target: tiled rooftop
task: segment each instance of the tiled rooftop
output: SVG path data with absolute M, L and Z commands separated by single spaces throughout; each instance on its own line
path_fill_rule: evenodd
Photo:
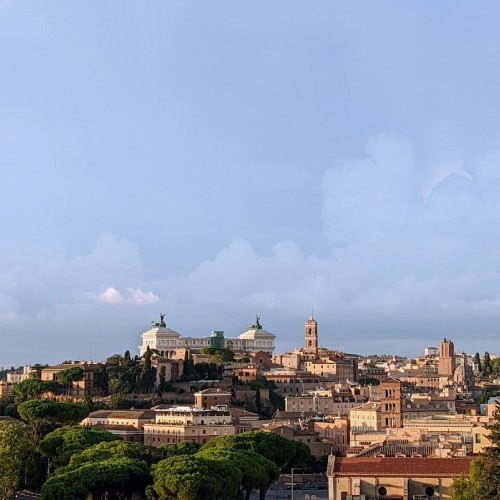
M 337 458 L 329 460 L 327 475 L 344 476 L 367 476 L 374 477 L 389 476 L 422 477 L 426 476 L 431 477 L 454 477 L 463 474 L 468 474 L 471 462 L 474 457 L 470 456 L 466 457 L 447 458 L 413 457 L 398 458 L 388 457 L 374 457 L 360 458 L 356 457 L 348 458 Z

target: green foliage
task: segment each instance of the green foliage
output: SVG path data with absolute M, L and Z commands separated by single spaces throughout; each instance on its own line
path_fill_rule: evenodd
M 202 450 L 212 448 L 228 448 L 244 450 L 250 450 L 260 454 L 277 465 L 282 470 L 291 467 L 298 467 L 303 466 L 310 456 L 310 452 L 308 447 L 302 443 L 296 442 L 272 432 L 257 431 L 253 431 L 231 436 L 220 436 L 212 439 L 206 444 L 202 446 Z
M 217 380 L 221 378 L 223 370 L 223 366 L 216 363 L 208 363 L 204 362 L 193 364 L 191 359 L 187 364 L 184 365 L 188 367 L 188 372 L 184 371 L 183 375 L 179 378 L 182 381 L 215 380 Z
M 491 500 L 500 499 L 500 450 L 495 449 L 493 450 L 488 450 L 485 454 L 474 460 L 471 464 L 469 478 L 462 477 L 455 480 L 452 485 L 452 500 Z
M 11 498 L 20 485 L 25 474 L 29 459 L 32 454 L 31 439 L 30 429 L 23 422 L 12 420 L 2 420 L 0 423 L 0 498 L 4 499 Z
M 500 386 L 496 385 L 492 386 L 488 386 L 484 387 L 483 391 L 479 399 L 479 403 L 482 404 L 486 403 L 490 397 L 500 394 Z
M 152 366 L 151 357 L 152 359 L 152 352 L 148 346 L 146 351 L 144 355 L 144 360 L 139 382 L 141 388 L 144 393 L 148 393 L 152 391 L 154 387 L 156 380 L 156 370 Z
M 38 444 L 38 450 L 42 456 L 50 459 L 51 463 L 55 468 L 69 463 L 72 455 L 101 442 L 106 442 L 122 440 L 118 437 L 105 430 L 93 427 L 71 426 L 65 426 L 57 429 L 46 435 Z
M 106 365 L 101 365 L 95 373 L 93 383 L 93 395 L 98 396 L 107 396 L 108 394 L 109 376 Z
M 0 397 L 0 416 L 9 416 L 15 418 L 20 418 L 17 409 L 17 403 L 14 394 L 8 394 Z
M 45 392 L 54 390 L 54 384 L 51 382 L 42 381 L 41 379 L 37 378 L 28 378 L 13 386 L 13 390 L 15 394 L 25 399 L 38 398 Z
M 489 352 L 486 351 L 484 355 L 483 362 L 483 370 L 484 374 L 488 375 L 492 373 L 492 369 L 490 356 Z
M 123 457 L 119 457 L 100 461 L 95 463 L 91 462 L 67 466 L 57 470 L 55 475 L 48 479 L 42 488 L 42 499 L 51 500 L 77 500 L 86 498 L 91 495 L 94 500 L 113 497 L 121 495 L 129 497 L 135 494 L 142 495 L 150 480 L 148 466 L 144 461 Z
M 66 387 L 69 395 L 72 383 L 76 381 L 79 381 L 83 379 L 85 374 L 84 370 L 80 367 L 71 367 L 71 368 L 58 372 L 56 376 L 59 384 Z
M 0 380 L 5 380 L 8 373 L 11 373 L 16 372 L 17 369 L 13 366 L 11 368 L 7 368 L 3 369 L 0 370 Z
M 477 367 L 479 372 L 482 372 L 482 365 L 480 355 L 477 351 L 474 357 L 474 363 Z
M 372 386 L 376 386 L 380 385 L 380 380 L 370 377 L 363 377 L 359 379 L 359 384 L 362 386 L 367 386 L 371 385 Z
M 46 434 L 57 427 L 65 425 L 69 425 L 78 423 L 89 415 L 88 409 L 81 405 L 67 402 L 56 402 L 45 400 L 29 400 L 18 405 L 18 411 L 22 419 L 28 423 L 32 429 L 34 439 L 36 443 Z
M 483 454 L 472 462 L 469 475 L 468 477 L 462 477 L 455 480 L 452 486 L 452 500 L 489 500 L 500 499 L 500 403 L 497 403 L 494 421 L 486 427 L 490 430 L 489 438 L 492 443 L 491 447 L 487 448 Z
M 500 372 L 500 357 L 490 360 L 490 364 L 492 372 L 492 373 L 499 374 Z
M 160 445 L 157 449 L 161 450 L 163 454 L 163 458 L 168 458 L 173 456 L 190 455 L 194 455 L 200 451 L 201 445 L 192 441 L 182 441 L 176 444 L 168 444 Z
M 261 397 L 260 388 L 257 388 L 256 391 L 256 395 L 255 404 L 256 408 L 259 413 L 262 411 L 262 402 Z
M 201 349 L 200 354 L 208 355 L 211 360 L 217 364 L 230 363 L 234 361 L 235 354 L 232 350 L 224 348 L 205 347 Z
M 192 356 L 190 356 L 188 350 L 186 350 L 184 355 L 183 366 L 183 376 L 186 378 L 192 376 L 194 373 L 194 361 Z
M 154 482 L 153 486 L 154 490 L 160 499 L 197 500 L 233 500 L 237 494 L 241 480 L 241 471 L 229 461 L 213 460 L 196 455 L 181 455 L 162 460 L 151 469 Z
M 219 448 L 207 448 L 199 453 L 198 456 L 202 456 L 209 459 L 230 462 L 238 468 L 241 474 L 241 487 L 246 493 L 247 499 L 255 488 L 265 493 L 271 483 L 275 481 L 279 478 L 279 470 L 275 464 L 261 455 L 250 450 L 243 450 Z
M 170 455 L 161 447 L 154 447 L 135 442 L 130 442 L 119 440 L 114 441 L 101 442 L 73 455 L 69 461 L 70 465 L 74 465 L 89 462 L 96 462 L 120 456 L 135 459 L 141 460 L 150 465 L 156 463 Z

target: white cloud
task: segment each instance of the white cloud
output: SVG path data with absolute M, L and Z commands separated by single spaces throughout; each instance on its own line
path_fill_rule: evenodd
M 144 290 L 137 288 L 126 288 L 124 292 L 122 292 L 113 286 L 109 286 L 99 293 L 90 293 L 89 297 L 98 302 L 106 304 L 151 304 L 159 302 L 159 297 L 151 291 Z
M 100 293 L 95 295 L 95 299 L 103 303 L 116 304 L 122 304 L 126 301 L 120 291 L 113 287 L 108 287 Z

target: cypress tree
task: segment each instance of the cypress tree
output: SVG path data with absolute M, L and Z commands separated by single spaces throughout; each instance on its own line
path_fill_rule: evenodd
M 474 357 L 474 364 L 478 367 L 478 371 L 481 372 L 482 372 L 482 367 L 481 360 L 480 356 L 478 352 L 477 351 Z
M 145 355 L 144 353 L 144 361 L 140 377 L 140 386 L 144 392 L 150 392 L 154 386 L 155 382 L 155 374 L 152 365 L 151 361 L 152 353 L 148 345 Z

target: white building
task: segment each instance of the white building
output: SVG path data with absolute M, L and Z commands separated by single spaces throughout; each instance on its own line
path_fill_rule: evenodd
M 20 383 L 21 382 L 31 377 L 32 369 L 31 371 L 31 366 L 27 365 L 26 364 L 23 368 L 23 372 L 22 373 L 18 373 L 14 372 L 7 373 L 7 383 L 14 384 Z
M 164 319 L 164 315 L 160 315 L 160 322 L 152 322 L 151 328 L 141 335 L 142 343 L 139 347 L 140 355 L 144 354 L 149 346 L 150 350 L 155 350 L 159 352 L 161 356 L 169 358 L 179 358 L 179 351 L 184 352 L 186 349 L 193 353 L 199 352 L 202 349 L 208 347 L 218 347 L 222 345 L 231 350 L 252 353 L 262 351 L 273 355 L 275 348 L 275 335 L 263 329 L 257 316 L 256 323 L 248 326 L 247 330 L 235 338 L 224 338 L 223 332 L 217 331 L 206 337 L 184 337 L 178 332 L 167 327 Z

